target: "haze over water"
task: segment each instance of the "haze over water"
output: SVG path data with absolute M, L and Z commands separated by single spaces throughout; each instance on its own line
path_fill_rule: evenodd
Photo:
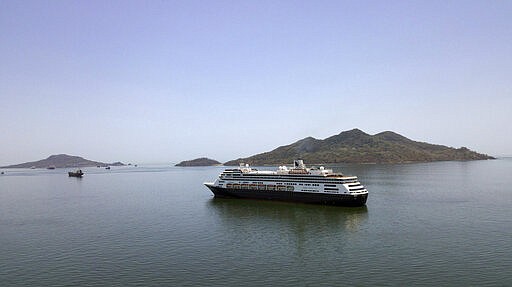
M 512 159 L 500 159 L 491 161 L 447 162 L 394 165 L 336 165 L 335 170 L 357 175 L 370 192 L 367 206 L 363 208 L 348 208 L 264 201 L 215 199 L 202 182 L 213 180 L 222 171 L 223 167 L 179 168 L 162 166 L 114 167 L 110 171 L 96 168 L 83 169 L 86 174 L 83 179 L 69 178 L 64 170 L 3 170 L 7 173 L 0 176 L 0 281 L 3 286 L 31 285 L 44 286 L 80 285 L 95 286 L 163 285 L 168 286 L 260 286 L 264 285 L 297 286 L 371 285 L 388 286 L 421 285 L 468 286 L 512 286 L 512 194 Z

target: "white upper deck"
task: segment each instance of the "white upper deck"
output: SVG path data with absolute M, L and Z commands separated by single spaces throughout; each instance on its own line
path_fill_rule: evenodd
M 285 175 L 289 176 L 314 177 L 328 177 L 349 179 L 350 178 L 358 178 L 354 176 L 346 176 L 341 173 L 334 173 L 332 169 L 327 169 L 322 166 L 318 168 L 307 168 L 303 162 L 303 160 L 294 160 L 294 166 L 290 168 L 286 166 L 279 166 L 276 171 L 260 171 L 256 169 L 251 168 L 248 164 L 241 163 L 238 169 L 228 169 L 222 174 L 231 174 L 250 175 L 273 176 Z
M 356 176 L 346 176 L 341 173 L 334 173 L 332 169 L 327 169 L 323 167 L 315 168 L 307 168 L 304 164 L 302 160 L 295 160 L 293 167 L 280 166 L 274 171 L 261 171 L 252 168 L 247 165 L 241 164 L 238 168 L 228 169 L 221 173 L 216 181 L 210 185 L 220 188 L 234 189 L 238 189 L 242 190 L 247 189 L 262 191 L 287 191 L 308 193 L 349 194 L 362 194 L 368 192 L 361 184 Z

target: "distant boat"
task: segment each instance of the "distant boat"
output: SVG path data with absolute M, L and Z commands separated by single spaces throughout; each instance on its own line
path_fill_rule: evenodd
M 32 169 L 33 169 L 37 168 L 34 166 L 29 167 Z
M 110 168 L 110 166 L 106 166 L 108 167 L 104 168 L 109 170 Z
M 47 169 L 51 169 L 52 170 L 56 168 L 54 165 L 51 165 L 47 167 Z
M 73 172 L 68 172 L 68 176 L 71 177 L 82 177 L 84 173 L 83 174 L 82 170 L 79 169 Z
M 2 174 L 3 176 L 4 172 L 2 172 L 4 171 L 0 172 L 0 174 Z

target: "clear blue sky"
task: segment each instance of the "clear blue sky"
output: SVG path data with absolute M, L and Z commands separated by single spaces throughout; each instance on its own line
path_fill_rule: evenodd
M 462 146 L 493 155 L 511 155 L 512 149 L 512 1 L 10 1 L 0 0 L 0 165 L 41 159 L 56 153 L 67 153 L 101 161 L 146 162 L 174 162 L 204 156 L 224 161 L 265 151 L 309 136 L 324 138 L 356 127 L 372 134 L 390 129 L 412 139 L 458 147 Z

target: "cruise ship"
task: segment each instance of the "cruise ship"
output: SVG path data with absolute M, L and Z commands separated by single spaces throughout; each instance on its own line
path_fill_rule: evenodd
M 316 168 L 307 168 L 302 160 L 294 160 L 294 167 L 279 166 L 277 171 L 260 171 L 243 164 L 238 168 L 224 170 L 213 183 L 204 183 L 213 193 L 217 197 L 223 197 L 277 200 L 343 206 L 362 206 L 366 204 L 368 193 L 366 189 L 358 180 L 357 176 L 347 176 L 322 167 Z

